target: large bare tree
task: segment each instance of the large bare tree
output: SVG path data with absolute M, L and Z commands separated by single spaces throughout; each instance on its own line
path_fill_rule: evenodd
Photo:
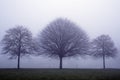
M 11 54 L 10 59 L 18 58 L 18 62 L 17 67 L 19 70 L 20 66 L 20 57 L 25 56 L 23 55 L 30 54 L 32 51 L 32 43 L 31 45 L 32 41 L 32 34 L 28 29 L 23 27 L 24 26 L 17 26 L 17 27 L 9 29 L 10 30 L 7 30 L 5 35 L 2 41 L 3 45 L 3 54 L 10 54 L 10 56 Z
M 39 44 L 43 52 L 43 54 L 46 54 L 50 56 L 51 57 L 55 57 L 59 58 L 60 62 L 60 67 L 58 68 L 62 69 L 62 60 L 64 57 L 68 57 L 78 55 L 83 55 L 87 53 L 89 43 L 89 39 L 86 33 L 78 26 L 69 20 L 60 18 L 59 18 L 55 20 L 49 24 L 48 24 L 46 28 L 44 29 L 43 30 L 38 37 L 38 38 L 40 42 L 40 44 Z
M 117 51 L 116 46 L 115 48 L 114 44 L 109 35 L 103 35 L 99 36 L 95 39 L 93 40 L 92 45 L 93 46 L 92 49 L 93 56 L 98 57 L 102 57 L 103 59 L 103 69 L 105 69 L 105 58 L 108 57 L 114 57 L 116 55 Z

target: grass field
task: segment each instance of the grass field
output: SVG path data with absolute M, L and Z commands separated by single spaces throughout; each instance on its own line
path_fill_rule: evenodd
M 21 70 L 13 69 L 0 69 L 0 80 L 120 80 L 120 69 L 108 69 L 104 70 L 100 69 L 61 69 L 63 70 L 55 69 L 19 69 Z

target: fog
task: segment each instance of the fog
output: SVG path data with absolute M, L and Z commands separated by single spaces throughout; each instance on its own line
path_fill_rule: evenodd
M 89 36 L 91 40 L 102 34 L 107 34 L 111 37 L 119 51 L 120 45 L 120 36 L 119 38 L 120 30 L 120 1 L 118 0 L 0 0 L 0 40 L 2 39 L 5 34 L 5 31 L 16 26 L 17 25 L 22 25 L 28 28 L 32 31 L 34 37 L 36 37 L 41 30 L 48 24 L 55 19 L 60 17 L 62 18 L 66 18 L 72 21 L 78 25 L 84 30 L 86 31 Z M 24 68 L 58 68 L 59 66 L 59 61 L 58 59 L 54 59 L 43 56 L 26 56 L 22 58 L 21 59 L 21 67 Z M 92 57 L 86 56 L 84 57 L 78 57 L 64 58 L 63 63 L 63 68 L 102 68 L 102 59 L 100 58 L 96 59 Z M 17 64 L 17 60 L 16 59 L 12 60 L 9 60 L 9 55 L 0 55 L 0 68 L 15 68 Z M 108 58 L 106 61 L 106 67 L 109 68 L 120 68 L 120 63 L 119 65 L 120 58 L 120 54 L 119 52 L 115 58 Z M 0 48 L 0 53 L 1 51 L 1 46 Z

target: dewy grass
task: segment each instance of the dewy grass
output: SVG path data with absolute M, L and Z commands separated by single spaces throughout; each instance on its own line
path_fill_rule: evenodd
M 120 80 L 120 69 L 108 69 L 104 70 L 100 69 L 61 69 L 63 70 L 55 69 L 22 69 L 18 70 L 14 69 L 0 69 L 0 80 Z

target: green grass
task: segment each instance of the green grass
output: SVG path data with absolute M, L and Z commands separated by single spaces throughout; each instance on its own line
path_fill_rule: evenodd
M 19 69 L 21 70 L 13 69 L 0 69 L 0 80 L 120 80 L 120 69 L 108 69 L 104 70 L 100 69 L 61 69 L 63 70 L 55 69 Z

